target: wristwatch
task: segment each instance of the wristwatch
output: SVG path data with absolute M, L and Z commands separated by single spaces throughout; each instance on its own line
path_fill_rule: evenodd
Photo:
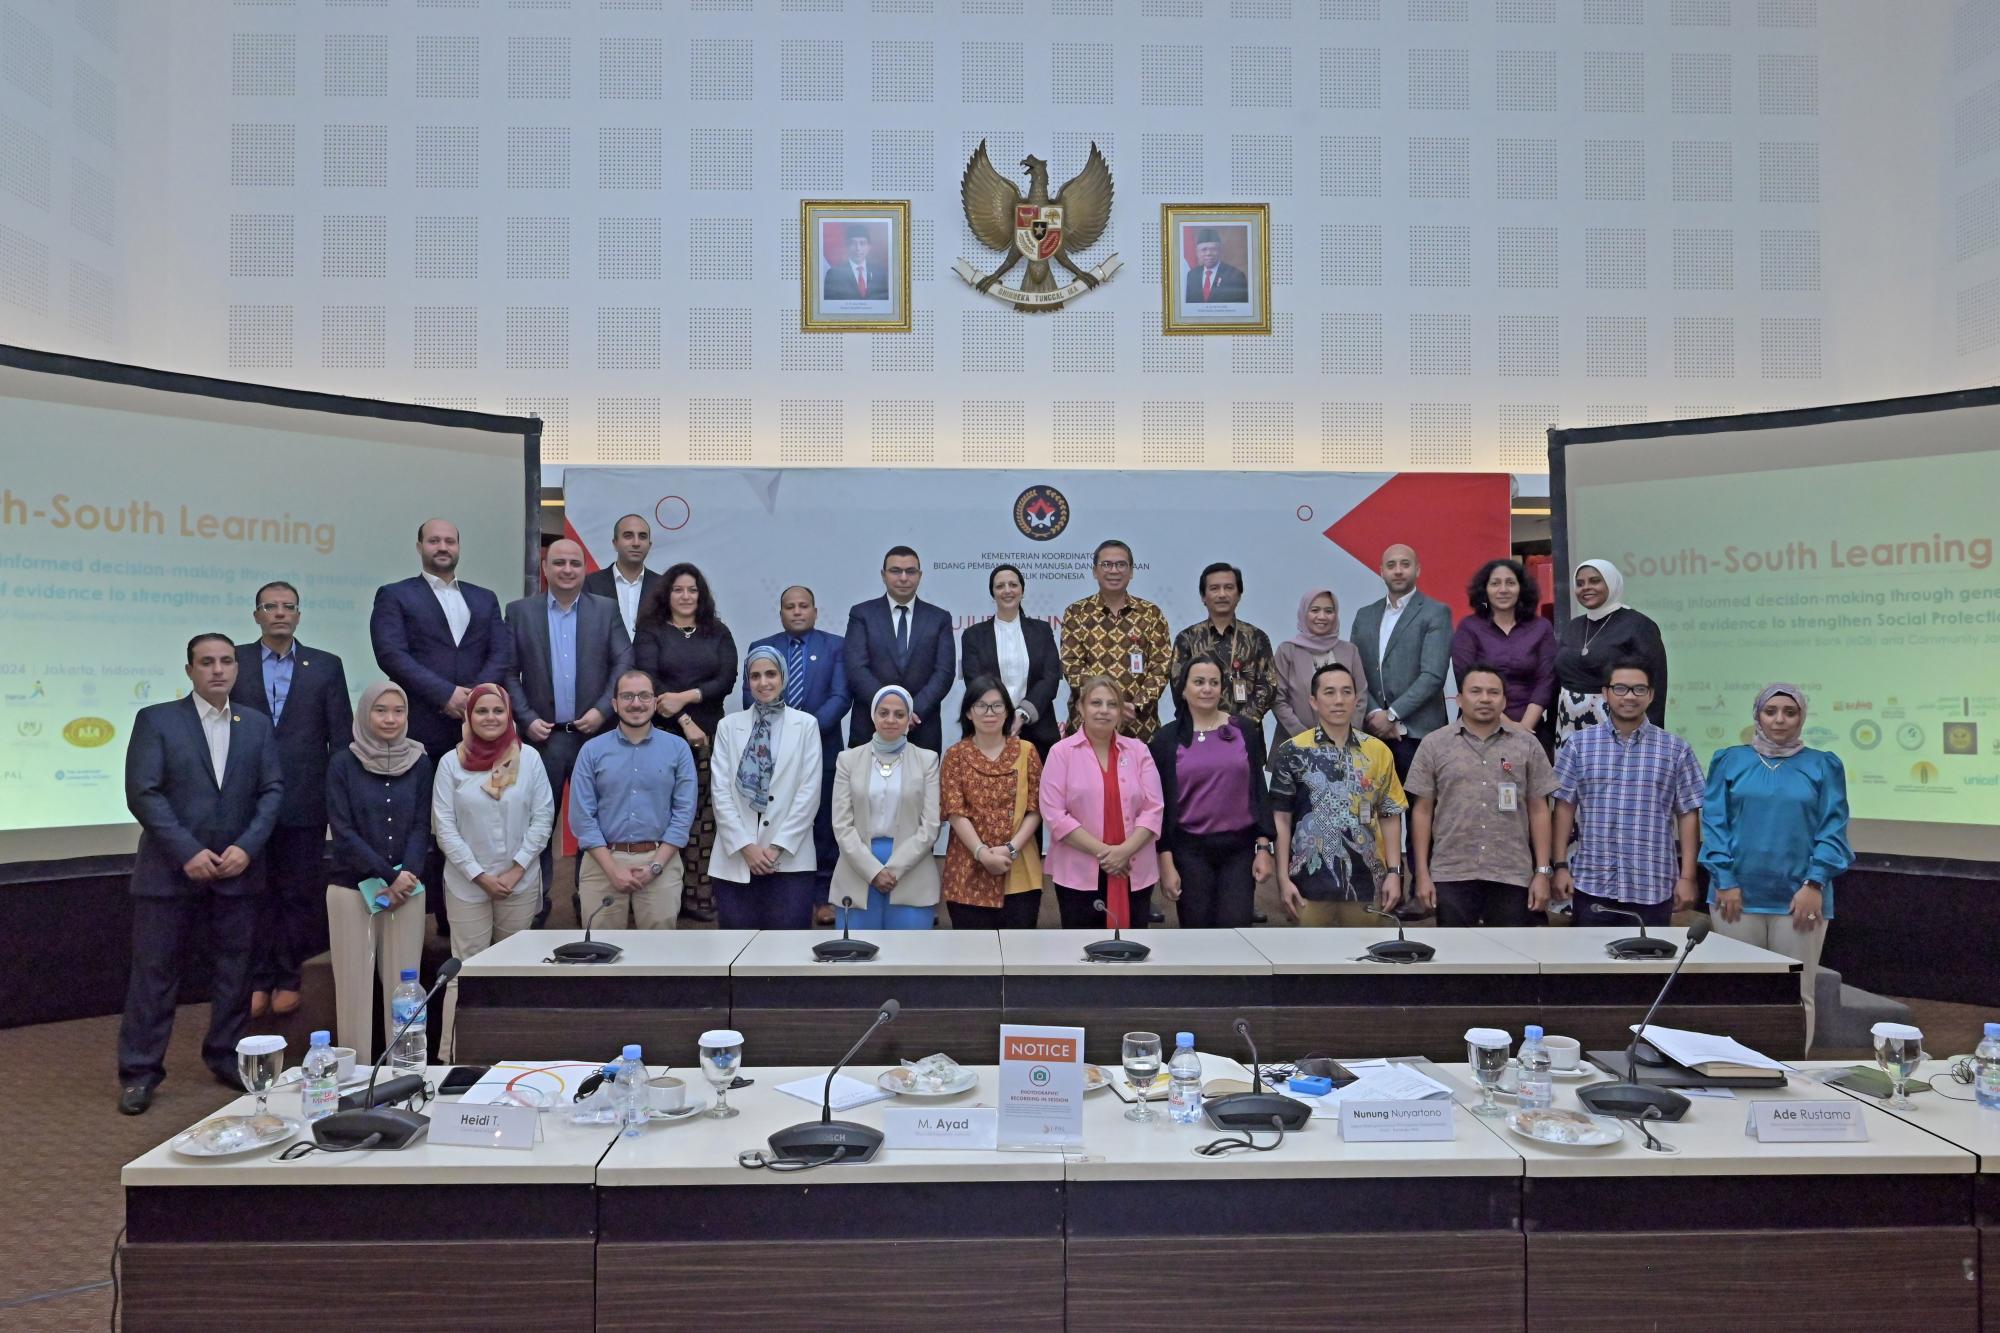
M 1554 865 L 1539 865 L 1534 868 L 1534 873 L 1538 875 L 1551 875 L 1557 867 Z
M 656 878 L 660 876 L 664 870 L 664 866 L 662 862 L 655 861 L 650 863 L 647 868 L 651 877 Z
M 1550 867 L 1551 871 L 1570 868 L 1567 861 L 1554 861 Z
M 1253 850 L 1274 856 L 1277 850 L 1275 841 L 1260 839 L 1255 842 Z

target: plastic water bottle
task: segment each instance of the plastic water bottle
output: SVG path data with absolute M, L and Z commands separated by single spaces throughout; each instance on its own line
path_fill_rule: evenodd
M 2000 1023 L 1986 1023 L 1983 1038 L 1976 1049 L 1974 1059 L 1976 1100 L 1982 1109 L 2000 1112 Z
M 331 1049 L 331 1036 L 328 1030 L 316 1030 L 310 1034 L 309 1050 L 302 1064 L 302 1113 L 304 1121 L 309 1124 L 337 1111 L 339 1107 L 338 1062 Z
M 647 1070 L 642 1057 L 642 1046 L 635 1044 L 624 1045 L 615 1080 L 619 1116 L 625 1137 L 636 1137 L 651 1118 L 646 1099 Z
M 1175 1052 L 1169 1064 L 1169 1112 L 1172 1123 L 1190 1125 L 1199 1123 L 1203 1111 L 1202 1068 L 1199 1056 L 1195 1051 L 1193 1033 L 1184 1031 L 1177 1033 Z
M 1519 1070 L 1516 1099 L 1520 1110 L 1548 1109 L 1553 1103 L 1553 1081 L 1551 1073 L 1551 1058 L 1543 1042 L 1543 1027 L 1528 1024 L 1524 1030 L 1524 1038 L 1518 1052 Z
M 415 1074 L 421 1077 L 427 1070 L 427 1017 L 418 1017 L 396 1041 L 390 1052 L 390 1065 L 396 1075 Z M 414 1015 L 422 1015 L 424 1008 L 425 992 L 419 983 L 417 969 L 402 969 L 400 982 L 391 995 L 392 1026 L 398 1030 Z

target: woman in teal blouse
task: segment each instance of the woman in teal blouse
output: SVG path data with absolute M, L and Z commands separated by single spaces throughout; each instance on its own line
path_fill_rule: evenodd
M 1710 767 L 1702 816 L 1702 863 L 1710 874 L 1709 902 L 1716 931 L 1800 960 L 1808 1053 L 1813 1039 L 1815 974 L 1827 926 L 1833 916 L 1833 881 L 1853 863 L 1847 836 L 1849 816 L 1844 768 L 1833 753 L 1804 747 L 1801 741 L 1807 707 L 1806 695 L 1795 685 L 1774 682 L 1758 694 L 1754 708 L 1755 734 L 1751 743 L 1719 750 Z

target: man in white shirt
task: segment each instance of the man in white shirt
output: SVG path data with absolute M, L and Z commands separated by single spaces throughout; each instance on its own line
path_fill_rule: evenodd
M 614 525 L 613 540 L 615 559 L 611 567 L 594 571 L 586 576 L 582 589 L 587 593 L 614 599 L 618 604 L 629 640 L 636 640 L 638 620 L 647 597 L 651 595 L 661 575 L 645 566 L 652 544 L 650 528 L 644 517 L 634 513 L 621 516 Z

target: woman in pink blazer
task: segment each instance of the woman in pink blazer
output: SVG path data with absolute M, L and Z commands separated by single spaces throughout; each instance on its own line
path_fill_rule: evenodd
M 1159 774 L 1146 744 L 1118 733 L 1126 698 L 1122 686 L 1106 676 L 1097 676 L 1084 683 L 1081 698 L 1082 729 L 1051 747 L 1041 775 L 1041 811 L 1052 841 L 1044 866 L 1056 890 L 1062 926 L 1067 929 L 1103 929 L 1112 924 L 1128 927 L 1148 924 L 1152 887 L 1159 879 L 1155 844 L 1162 826 L 1164 805 Z

